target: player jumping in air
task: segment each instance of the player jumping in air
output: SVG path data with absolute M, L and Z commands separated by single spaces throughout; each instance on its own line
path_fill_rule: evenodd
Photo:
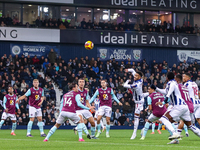
M 106 115 L 106 123 L 107 121 L 106 130 L 106 137 L 109 138 L 110 136 L 109 137 L 110 124 L 110 120 L 112 112 L 112 98 L 121 106 L 123 105 L 117 98 L 114 93 L 112 89 L 108 87 L 107 88 L 107 84 L 105 80 L 102 80 L 101 83 L 102 88 L 97 89 L 95 93 L 91 99 L 90 102 L 90 104 L 94 101 L 97 96 L 99 95 L 100 105 L 100 107 L 98 111 L 97 124 L 97 128 L 98 132 L 96 136 L 97 138 L 101 134 L 101 130 L 100 132 L 101 126 L 100 121 L 104 115 L 105 117 Z
M 170 141 L 172 139 L 176 139 L 182 137 L 179 133 L 178 135 L 173 128 L 171 123 L 175 122 L 176 121 L 180 121 L 181 118 L 184 122 L 192 131 L 193 132 L 200 137 L 200 130 L 191 123 L 191 121 L 189 109 L 182 96 L 183 94 L 184 96 L 184 88 L 179 89 L 178 83 L 174 80 L 174 73 L 170 72 L 168 72 L 167 75 L 167 80 L 168 82 L 166 86 L 166 89 L 162 89 L 156 88 L 157 91 L 161 93 L 166 95 L 166 97 L 164 103 L 168 103 L 171 100 L 174 107 L 171 110 L 161 117 L 161 120 L 166 127 L 171 131 L 173 135 L 169 137 Z M 161 103 L 162 102 L 157 102 L 157 105 L 160 105 Z
M 133 89 L 133 98 L 135 103 L 135 107 L 134 122 L 134 130 L 132 135 L 130 139 L 135 139 L 136 137 L 137 129 L 138 129 L 140 113 L 143 109 L 144 99 L 144 95 L 142 89 L 143 81 L 142 76 L 143 76 L 142 72 L 139 71 L 137 72 L 136 73 L 134 69 L 125 69 L 125 72 L 131 72 L 134 77 L 134 80 L 133 84 L 127 84 L 131 81 L 129 80 L 128 80 L 124 83 L 124 87 L 126 88 Z
M 41 137 L 46 137 L 46 135 L 43 130 L 42 114 L 41 110 L 41 106 L 43 102 L 44 98 L 43 100 L 44 95 L 44 91 L 43 89 L 39 87 L 39 83 L 38 79 L 34 79 L 33 82 L 33 87 L 28 90 L 24 95 L 20 97 L 17 101 L 19 104 L 19 101 L 25 99 L 27 97 L 29 97 L 29 114 L 30 120 L 27 126 L 27 137 L 34 137 L 31 134 L 32 127 L 35 117 L 37 117 L 39 129 L 40 131 Z
M 164 114 L 167 110 L 165 106 L 162 104 L 163 105 L 158 105 L 157 107 L 156 103 L 159 102 L 163 102 L 164 100 L 164 96 L 160 93 L 155 92 L 156 88 L 154 85 L 151 85 L 148 90 L 149 94 L 150 94 L 147 99 L 149 110 L 152 110 L 152 113 L 148 118 L 147 122 L 145 123 L 144 130 L 142 134 L 141 140 L 144 140 L 150 125 L 150 123 L 154 122 L 155 121 L 160 119 Z
M 14 136 L 16 135 L 14 132 L 16 128 L 17 124 L 16 121 L 15 110 L 15 106 L 19 111 L 19 106 L 17 102 L 16 104 L 16 100 L 18 99 L 16 95 L 12 92 L 14 91 L 12 87 L 10 85 L 8 88 L 8 94 L 4 96 L 3 103 L 4 111 L 2 115 L 2 119 L 0 123 L 0 130 L 2 126 L 6 119 L 9 118 L 12 120 L 12 128 L 11 135 L 15 135 Z
M 63 123 L 68 119 L 72 120 L 75 124 L 79 124 L 77 125 L 77 129 L 79 137 L 79 141 L 82 142 L 84 141 L 82 137 L 82 131 L 85 126 L 84 122 L 79 117 L 76 113 L 76 105 L 84 109 L 89 110 L 94 110 L 94 107 L 90 106 L 90 108 L 89 108 L 85 106 L 81 103 L 81 97 L 78 91 L 78 87 L 77 84 L 73 83 L 69 86 L 69 88 L 71 91 L 65 94 L 62 99 L 63 105 L 61 105 L 61 112 L 57 120 L 55 125 L 51 128 L 48 134 L 44 140 L 44 142 L 47 142 L 49 139 L 54 133 L 61 125 Z

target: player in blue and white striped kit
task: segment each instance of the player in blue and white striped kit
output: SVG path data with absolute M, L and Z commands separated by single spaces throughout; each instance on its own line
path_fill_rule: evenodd
M 100 106 L 100 103 L 99 96 L 94 100 L 95 112 L 94 118 L 95 122 L 95 126 L 97 126 L 97 120 L 98 114 L 98 110 Z M 106 128 L 103 124 L 102 120 L 100 120 L 100 123 L 103 130 L 102 129 L 102 133 Z
M 125 69 L 125 72 L 131 72 L 134 77 L 134 82 L 131 84 L 127 84 L 131 81 L 129 80 L 128 80 L 124 83 L 124 87 L 129 89 L 133 89 L 133 99 L 135 103 L 135 107 L 134 122 L 134 129 L 131 139 L 135 139 L 136 137 L 137 129 L 138 129 L 140 113 L 143 109 L 144 101 L 144 95 L 142 89 L 143 81 L 142 76 L 143 76 L 142 72 L 138 71 L 137 73 L 134 69 Z
M 176 122 L 174 121 L 179 121 L 182 119 L 187 126 L 191 129 L 193 133 L 200 137 L 200 130 L 196 127 L 192 125 L 190 115 L 189 109 L 187 105 L 181 95 L 181 93 L 179 89 L 178 84 L 174 79 L 174 73 L 172 72 L 168 72 L 167 74 L 167 78 L 168 82 L 165 89 L 162 89 L 156 88 L 157 91 L 165 95 L 166 95 L 165 101 L 161 104 L 167 103 L 171 100 L 173 107 L 171 110 L 161 117 L 161 119 L 160 119 L 163 123 L 173 134 L 173 135 L 169 137 L 170 141 L 172 139 L 176 139 L 182 137 L 182 136 L 176 133 L 171 123 Z M 161 102 L 157 102 L 158 106 Z

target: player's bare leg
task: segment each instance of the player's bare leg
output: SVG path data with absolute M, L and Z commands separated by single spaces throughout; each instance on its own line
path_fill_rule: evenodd
M 106 137 L 109 138 L 110 137 L 109 133 L 110 129 L 110 117 L 106 117 L 106 123 L 107 121 L 106 130 Z
M 187 128 L 187 127 L 182 120 L 181 120 L 178 127 L 177 132 L 179 134 L 181 134 L 183 128 L 184 129 L 186 133 L 186 137 L 190 136 L 189 135 Z
M 29 123 L 28 121 L 27 130 L 27 137 L 33 137 L 31 134 L 32 127 L 35 117 L 31 117 Z
M 95 122 L 93 117 L 89 117 L 91 118 L 88 118 L 89 123 L 90 121 L 91 127 L 91 138 L 96 139 L 95 134 L 96 129 L 95 126 Z
M 91 137 L 85 124 L 85 122 L 82 115 L 78 115 L 80 119 L 80 121 L 82 125 L 82 129 L 85 133 L 87 136 L 87 138 L 91 139 Z M 77 132 L 78 130 L 78 124 L 77 126 Z
M 131 139 L 131 140 L 136 138 L 137 128 L 138 130 L 139 120 L 140 114 L 136 114 L 135 112 L 134 119 L 134 130 L 132 135 L 130 139 Z
M 44 132 L 43 127 L 42 116 L 38 116 L 37 118 L 38 122 L 38 125 L 40 132 L 41 137 L 46 137 L 47 136 Z
M 12 120 L 12 128 L 11 135 L 16 136 L 16 134 L 14 132 L 17 126 L 16 120 Z
M 99 137 L 101 133 L 101 126 L 100 121 L 102 118 L 102 116 L 100 115 L 98 115 L 97 120 L 97 133 L 96 137 Z

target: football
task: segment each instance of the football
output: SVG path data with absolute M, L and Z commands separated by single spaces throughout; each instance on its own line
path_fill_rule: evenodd
M 92 41 L 87 41 L 85 44 L 85 48 L 88 50 L 92 50 L 94 47 L 94 45 Z

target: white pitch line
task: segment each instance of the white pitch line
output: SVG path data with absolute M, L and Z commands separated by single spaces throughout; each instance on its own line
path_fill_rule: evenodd
M 77 141 L 56 141 L 50 140 L 52 141 L 48 141 L 52 143 L 53 142 L 59 142 L 64 143 L 62 142 L 66 143 L 67 142 L 71 143 L 88 144 L 92 144 L 107 145 L 117 145 L 122 146 L 120 145 L 127 146 L 125 145 L 132 146 L 137 146 L 150 147 L 148 146 L 155 147 L 172 147 L 169 145 L 154 145 L 138 144 L 132 144 L 126 143 L 128 144 L 122 143 L 112 143 L 96 142 L 81 142 L 81 143 Z M 41 140 L 22 139 L 6 139 L 0 138 L 0 142 L 2 140 L 12 140 L 10 141 L 14 140 L 18 141 L 16 140 L 23 141 L 43 141 Z M 173 149 L 174 147 L 179 148 L 186 148 L 193 149 L 197 149 L 200 147 L 190 146 L 177 146 L 173 145 Z

